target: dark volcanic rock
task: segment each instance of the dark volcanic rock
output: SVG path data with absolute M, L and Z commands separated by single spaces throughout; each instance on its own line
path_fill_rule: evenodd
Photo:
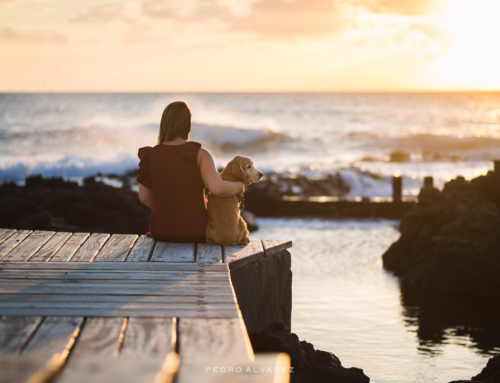
M 447 183 L 442 192 L 432 187 L 423 187 L 420 193 L 418 206 L 403 218 L 400 225 L 401 237 L 386 252 L 383 256 L 384 267 L 399 276 L 402 286 L 419 290 L 428 290 L 438 292 L 468 294 L 500 299 L 500 223 L 500 175 L 489 171 L 488 175 L 479 177 L 469 182 L 459 178 Z
M 481 373 L 471 379 L 475 382 L 488 383 L 500 383 L 500 355 L 497 355 L 489 360 L 486 367 L 482 371 Z
M 148 231 L 148 221 L 151 210 L 140 204 L 137 193 L 132 191 L 126 186 L 119 189 L 97 182 L 91 177 L 84 180 L 84 184 L 81 188 L 77 183 L 65 181 L 60 178 L 44 179 L 40 176 L 26 178 L 26 187 L 18 187 L 13 184 L 5 184 L 0 187 L 0 227 L 36 230 L 77 231 L 135 234 L 142 234 Z
M 13 183 L 0 185 L 0 227 L 33 230 L 104 232 L 112 234 L 118 233 L 125 234 L 143 234 L 149 231 L 149 217 L 152 211 L 140 203 L 137 192 L 131 190 L 128 177 L 123 176 L 119 179 L 123 182 L 122 188 L 116 188 L 97 181 L 94 176 L 84 179 L 82 188 L 75 182 L 65 181 L 61 178 L 50 178 L 44 179 L 40 175 L 26 178 L 26 187 L 20 187 Z M 242 215 L 247 222 L 250 231 L 256 231 L 258 227 L 253 214 L 245 211 Z
M 362 369 L 356 368 L 344 368 L 338 358 L 331 353 L 319 350 L 315 350 L 313 345 L 305 341 L 300 341 L 296 334 L 290 333 L 283 323 L 279 322 L 275 322 L 262 332 L 254 333 L 250 335 L 250 339 L 254 352 L 284 352 L 290 355 L 293 369 L 293 373 L 291 373 L 291 383 L 356 383 L 368 383 L 371 379 L 364 374 Z
M 486 367 L 482 371 L 481 373 L 471 378 L 471 380 L 464 380 L 449 382 L 452 383 L 470 382 L 483 383 L 500 383 L 500 355 L 497 355 L 489 360 Z

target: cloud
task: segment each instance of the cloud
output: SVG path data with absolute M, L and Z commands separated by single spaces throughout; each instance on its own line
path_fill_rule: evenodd
M 315 35 L 335 32 L 345 27 L 348 20 L 343 12 L 346 7 L 330 0 L 259 0 L 247 3 L 245 8 L 237 10 L 232 3 L 214 0 L 179 2 L 171 0 L 143 0 L 143 13 L 151 18 L 168 19 L 175 19 L 180 21 L 201 23 L 209 21 L 216 21 L 231 31 L 240 31 L 256 33 L 266 35 Z
M 364 2 L 368 9 L 374 12 L 387 13 L 392 13 L 411 16 L 415 16 L 428 14 L 433 7 L 436 3 L 436 0 L 377 0 L 371 3 L 367 1 Z
M 69 20 L 70 22 L 81 23 L 105 23 L 110 22 L 116 20 L 126 20 L 128 19 L 124 11 L 124 5 L 116 3 L 107 3 L 105 4 L 101 4 L 96 6 L 79 12 Z
M 68 42 L 67 36 L 61 33 L 49 30 L 43 29 L 36 29 L 16 27 L 4 27 L 0 29 L 0 40 L 9 41 L 16 41 L 32 43 L 40 43 L 49 42 L 62 44 Z

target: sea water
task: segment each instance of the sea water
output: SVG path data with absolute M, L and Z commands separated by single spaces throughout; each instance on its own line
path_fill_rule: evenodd
M 59 176 L 76 180 L 96 174 L 120 174 L 138 167 L 137 148 L 155 145 L 162 111 L 172 101 L 185 100 L 192 110 L 193 120 L 191 139 L 199 141 L 211 152 L 221 167 L 236 154 L 251 156 L 261 170 L 303 174 L 313 177 L 338 171 L 349 186 L 351 196 L 391 196 L 391 176 L 402 175 L 405 195 L 417 195 L 424 176 L 433 175 L 438 186 L 459 174 L 469 178 L 485 173 L 492 168 L 492 159 L 500 159 L 500 93 L 451 93 L 193 94 L 0 94 L 0 182 L 14 181 L 22 184 L 28 175 Z M 396 222 L 310 219 L 259 219 L 260 229 L 253 238 L 292 239 L 293 297 L 292 330 L 318 348 L 335 353 L 344 365 L 363 368 L 373 382 L 446 382 L 456 379 L 467 379 L 479 372 L 490 356 L 500 352 L 499 318 L 486 306 L 474 307 L 452 302 L 414 301 L 400 290 L 397 279 L 382 268 L 381 255 L 398 236 Z M 397 151 L 405 162 L 389 162 L 392 153 Z
M 389 196 L 391 192 L 391 176 L 403 175 L 404 195 L 417 195 L 424 176 L 433 175 L 437 186 L 458 175 L 470 178 L 484 173 L 492 167 L 492 160 L 500 157 L 500 92 L 491 93 L 424 93 L 218 94 L 0 94 L 0 181 L 22 182 L 27 175 L 36 174 L 48 176 L 83 177 L 99 172 L 119 174 L 137 167 L 137 147 L 155 145 L 162 111 L 169 102 L 185 99 L 192 111 L 193 121 L 191 139 L 199 141 L 212 152 L 218 165 L 223 166 L 236 153 L 251 156 L 259 167 L 266 171 L 301 172 L 310 176 L 339 171 L 351 189 L 350 196 Z M 387 162 L 395 151 L 403 152 L 404 163 Z
M 292 287 L 292 331 L 318 349 L 334 353 L 341 361 L 344 367 L 361 367 L 373 383 L 425 383 L 436 382 L 445 383 L 455 380 L 466 380 L 478 374 L 493 355 L 500 353 L 500 316 L 497 308 L 490 305 L 469 307 L 463 301 L 454 304 L 445 297 L 439 302 L 424 302 L 419 306 L 404 300 L 396 277 L 382 268 L 381 254 L 399 237 L 396 221 L 382 220 L 332 220 L 316 218 L 304 219 L 257 219 L 260 229 L 250 236 L 256 239 L 290 239 L 294 242 L 291 250 L 293 278 Z

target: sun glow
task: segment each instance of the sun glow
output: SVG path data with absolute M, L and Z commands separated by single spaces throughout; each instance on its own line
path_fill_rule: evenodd
M 468 89 L 498 89 L 500 85 L 500 51 L 499 47 L 500 29 L 499 17 L 500 13 L 500 0 L 452 0 L 446 19 L 450 36 L 451 49 L 444 53 L 438 62 L 439 74 L 439 79 L 445 87 L 450 87 Z

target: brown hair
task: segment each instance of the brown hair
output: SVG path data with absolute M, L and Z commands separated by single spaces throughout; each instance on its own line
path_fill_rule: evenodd
M 168 105 L 163 112 L 159 129 L 158 144 L 159 144 L 165 141 L 171 141 L 179 137 L 187 140 L 191 129 L 191 111 L 185 102 L 181 101 L 176 101 Z

